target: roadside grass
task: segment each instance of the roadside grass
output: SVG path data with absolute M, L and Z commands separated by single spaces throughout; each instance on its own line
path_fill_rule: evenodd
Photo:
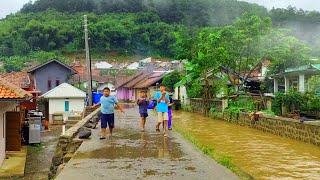
M 27 147 L 28 151 L 33 152 L 37 152 L 35 153 L 40 152 L 45 149 L 44 148 L 44 147 L 42 143 L 38 143 L 40 144 L 36 144 L 28 145 Z
M 210 147 L 207 146 L 199 142 L 193 135 L 177 125 L 178 124 L 174 124 L 174 129 L 179 133 L 186 139 L 196 146 L 199 149 L 206 155 L 213 159 L 218 163 L 224 166 L 229 169 L 234 173 L 241 179 L 246 180 L 250 180 L 254 179 L 251 175 L 247 173 L 240 168 L 233 164 L 232 161 L 231 157 L 228 156 L 222 153 L 215 150 L 214 148 Z

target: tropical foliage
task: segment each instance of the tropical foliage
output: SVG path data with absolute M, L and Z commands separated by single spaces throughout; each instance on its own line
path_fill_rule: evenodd
M 173 92 L 174 90 L 174 85 L 180 81 L 181 79 L 181 75 L 179 71 L 174 71 L 168 74 L 163 78 L 162 82 L 169 90 L 169 91 Z

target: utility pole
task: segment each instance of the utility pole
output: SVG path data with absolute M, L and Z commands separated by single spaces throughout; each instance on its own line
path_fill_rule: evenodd
M 88 82 L 87 80 L 88 89 L 87 87 L 88 99 L 88 105 L 91 106 L 92 106 L 92 84 L 91 67 L 91 62 L 89 49 L 88 34 L 87 16 L 88 15 L 84 15 L 84 23 L 85 39 L 85 44 L 86 56 L 87 78 Z

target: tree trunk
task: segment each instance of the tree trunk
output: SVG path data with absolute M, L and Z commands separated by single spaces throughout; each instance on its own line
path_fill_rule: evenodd
M 205 83 L 203 98 L 201 99 L 203 99 L 204 113 L 205 116 L 208 116 L 209 114 L 210 107 L 210 103 L 209 98 L 210 98 L 209 93 L 209 84 L 207 74 L 205 74 L 205 79 L 204 77 Z

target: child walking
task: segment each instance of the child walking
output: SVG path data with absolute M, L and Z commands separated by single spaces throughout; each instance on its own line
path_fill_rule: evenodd
M 169 97 L 168 93 L 166 92 L 166 88 L 164 85 L 160 85 L 160 91 L 156 92 L 154 96 L 154 98 L 157 102 L 157 106 L 156 107 L 158 115 L 158 122 L 156 127 L 156 131 L 160 131 L 160 125 L 163 124 L 163 133 L 166 138 L 168 135 L 168 111 Z
M 106 139 L 106 137 L 107 133 L 106 128 L 109 127 L 109 132 L 111 137 L 112 136 L 114 125 L 114 110 L 116 106 L 121 112 L 124 112 L 121 106 L 119 106 L 117 98 L 114 96 L 110 95 L 110 89 L 107 87 L 103 89 L 103 95 L 100 99 L 100 101 L 99 103 L 94 105 L 93 108 L 98 107 L 96 106 L 101 106 L 101 134 L 100 139 Z
M 137 102 L 137 103 L 139 107 L 139 111 L 141 119 L 140 118 L 140 123 L 141 131 L 144 132 L 145 130 L 146 119 L 148 116 L 148 109 L 149 101 L 147 100 L 147 96 L 145 91 L 141 91 L 140 93 L 140 97 Z
M 172 97 L 172 94 L 170 94 L 169 97 L 168 112 L 168 130 L 172 130 L 172 118 L 173 116 L 172 111 L 172 107 L 174 104 Z

